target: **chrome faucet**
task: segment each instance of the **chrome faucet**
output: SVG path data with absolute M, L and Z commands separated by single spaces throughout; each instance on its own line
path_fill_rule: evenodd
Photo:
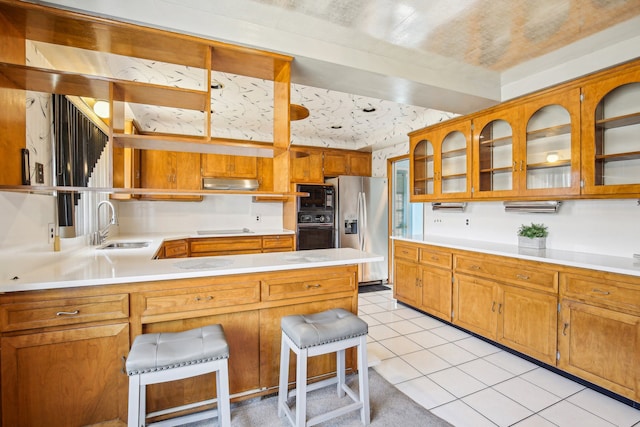
M 100 245 L 104 242 L 108 235 L 110 225 L 118 225 L 118 222 L 115 209 L 113 205 L 110 201 L 104 200 L 99 202 L 96 209 L 96 225 L 98 229 L 94 234 L 92 239 L 94 245 Z M 99 210 L 102 205 L 107 205 L 110 209 L 111 213 L 111 217 L 108 223 L 102 228 L 100 228 L 100 224 Z

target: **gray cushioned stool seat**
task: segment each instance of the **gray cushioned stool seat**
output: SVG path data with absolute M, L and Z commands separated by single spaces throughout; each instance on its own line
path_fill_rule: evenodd
M 300 348 L 306 348 L 318 345 L 364 335 L 368 333 L 368 324 L 364 321 L 345 309 L 337 308 L 318 313 L 307 315 L 294 315 L 286 316 L 281 319 L 281 327 L 283 332 Z
M 131 375 L 167 369 L 229 357 L 229 348 L 221 325 L 211 325 L 176 333 L 161 333 L 140 335 L 135 339 L 126 362 L 127 373 Z

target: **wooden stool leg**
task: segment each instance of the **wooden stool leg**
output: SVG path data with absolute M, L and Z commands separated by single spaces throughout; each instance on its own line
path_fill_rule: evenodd
M 222 427 L 230 427 L 230 400 L 229 389 L 228 366 L 228 358 L 220 361 L 221 367 L 216 373 L 217 398 L 218 402 L 218 415 L 219 425 Z
M 346 368 L 345 361 L 345 350 L 341 349 L 336 352 L 337 377 L 337 393 L 339 397 L 344 397 L 345 393 L 344 386 L 346 378 L 345 375 Z
M 367 344 L 366 339 L 366 335 L 360 336 L 360 341 L 358 347 L 358 358 L 359 392 L 360 401 L 361 401 L 363 405 L 361 411 L 361 420 L 364 426 L 369 425 L 370 421 L 369 389 L 368 378 Z
M 306 406 L 307 384 L 307 373 L 308 351 L 305 347 L 305 349 L 299 349 L 299 353 L 297 355 L 296 380 L 296 427 L 306 427 Z
M 140 410 L 140 375 L 133 375 L 129 377 L 129 387 L 128 410 L 128 426 L 133 427 L 141 427 L 139 416 Z
M 278 416 L 282 418 L 285 414 L 284 409 L 284 405 L 286 405 L 288 392 L 289 359 L 290 349 L 283 335 L 281 342 L 280 369 L 279 385 L 278 400 Z

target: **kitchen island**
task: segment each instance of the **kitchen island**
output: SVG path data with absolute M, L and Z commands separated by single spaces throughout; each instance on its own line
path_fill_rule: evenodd
M 122 368 L 131 343 L 137 334 L 180 331 L 214 323 L 223 324 L 230 347 L 230 389 L 234 399 L 274 393 L 278 380 L 280 341 L 280 318 L 285 315 L 315 312 L 339 306 L 357 314 L 358 264 L 383 260 L 380 256 L 349 249 L 333 249 L 208 257 L 154 260 L 152 256 L 163 240 L 153 238 L 144 248 L 100 250 L 93 247 L 74 250 L 53 261 L 45 254 L 41 254 L 40 264 L 28 269 L 15 262 L 15 274 L 4 271 L 0 285 L 0 315 L 2 330 L 2 425 L 89 425 L 102 423 L 125 425 L 127 406 L 127 377 Z M 215 395 L 213 378 L 209 375 L 188 380 L 149 387 L 147 408 L 151 412 L 166 407 L 203 400 Z M 309 367 L 309 375 L 321 378 L 336 369 L 334 357 L 317 357 Z M 349 356 L 348 366 L 354 366 L 353 354 Z

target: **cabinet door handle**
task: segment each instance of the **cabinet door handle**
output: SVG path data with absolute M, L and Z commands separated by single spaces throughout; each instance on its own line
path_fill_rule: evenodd
M 517 161 L 514 161 L 513 164 L 513 172 L 517 172 Z
M 524 163 L 522 159 L 520 162 L 520 171 L 524 171 Z
M 493 301 L 492 304 L 491 311 L 494 312 L 495 312 L 495 301 Z
M 563 326 L 563 328 L 562 335 L 564 336 L 568 335 L 566 333 L 567 327 L 568 329 L 569 324 L 565 322 Z
M 74 310 L 76 311 L 60 311 L 56 313 L 56 316 L 64 316 L 68 315 L 70 316 L 79 314 L 79 310 Z
M 498 314 L 501 314 L 502 303 L 500 303 L 498 307 Z
M 597 293 L 603 295 L 610 295 L 610 293 L 609 291 L 605 291 L 595 288 L 591 290 L 593 291 L 591 292 Z
M 306 285 L 307 290 L 308 289 L 315 288 L 319 288 L 322 286 L 319 284 L 315 284 L 311 285 Z
M 517 274 L 516 276 L 518 279 L 525 280 L 529 280 L 530 278 L 529 276 L 521 274 Z

